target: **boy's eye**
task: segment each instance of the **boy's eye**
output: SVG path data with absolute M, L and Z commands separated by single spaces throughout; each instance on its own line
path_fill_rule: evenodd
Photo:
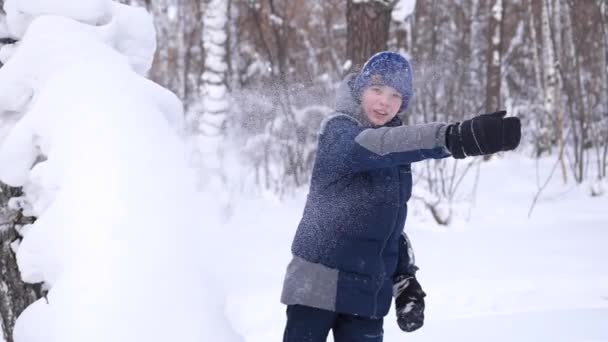
M 375 93 L 380 93 L 381 91 L 380 87 L 374 86 L 370 88 L 372 89 L 371 90 Z
M 394 93 L 391 95 L 395 98 L 397 98 L 401 99 L 402 97 L 400 93 Z

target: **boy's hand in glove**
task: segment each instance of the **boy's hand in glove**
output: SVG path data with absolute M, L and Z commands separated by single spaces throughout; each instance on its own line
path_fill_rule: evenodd
M 424 300 L 425 294 L 416 278 L 412 276 L 401 275 L 396 277 L 393 287 L 393 290 L 395 298 L 397 321 L 398 325 L 403 331 L 410 332 L 414 331 L 422 327 L 424 320 L 424 314 L 425 304 Z
M 501 151 L 506 151 L 515 149 L 519 144 L 521 136 L 521 124 L 519 118 L 515 117 L 509 117 L 505 118 L 506 111 L 501 111 L 480 115 L 468 120 L 458 123 L 449 125 L 446 131 L 446 146 L 452 154 L 454 158 L 461 159 L 467 156 L 474 156 L 491 154 Z

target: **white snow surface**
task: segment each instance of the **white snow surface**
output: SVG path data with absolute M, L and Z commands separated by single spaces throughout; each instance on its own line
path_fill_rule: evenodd
M 224 314 L 223 290 L 212 277 L 213 256 L 204 257 L 207 245 L 214 243 L 205 236 L 213 227 L 205 223 L 196 199 L 194 175 L 187 162 L 188 150 L 181 134 L 183 113 L 180 101 L 172 93 L 141 76 L 152 61 L 154 36 L 152 21 L 144 11 L 110 2 L 112 16 L 105 26 L 95 26 L 78 20 L 99 9 L 93 1 L 89 6 L 68 0 L 61 2 L 63 9 L 54 15 L 37 15 L 59 3 L 55 1 L 27 1 L 30 20 L 8 22 L 26 30 L 18 46 L 4 56 L 6 63 L 0 70 L 0 124 L 6 134 L 0 145 L 0 180 L 14 186 L 23 186 L 25 196 L 10 203 L 37 217 L 35 223 L 23 230 L 23 240 L 17 249 L 17 260 L 23 279 L 29 282 L 44 282 L 50 289 L 48 295 L 25 309 L 16 322 L 14 337 L 16 342 L 147 341 L 241 341 Z M 18 6 L 11 8 L 9 0 L 7 10 L 22 13 Z

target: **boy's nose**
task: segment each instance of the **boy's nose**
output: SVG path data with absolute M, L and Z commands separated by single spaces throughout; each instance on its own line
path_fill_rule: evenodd
M 389 102 L 389 96 L 385 95 L 381 95 L 380 98 L 380 104 L 382 104 L 384 106 L 388 106 Z

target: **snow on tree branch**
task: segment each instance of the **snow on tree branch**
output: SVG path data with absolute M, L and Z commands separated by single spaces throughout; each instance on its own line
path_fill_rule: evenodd
M 221 341 L 240 341 L 223 315 L 222 298 L 211 288 L 210 270 L 201 251 L 211 244 L 204 239 L 206 230 L 194 201 L 194 176 L 186 161 L 187 152 L 182 135 L 184 123 L 181 102 L 174 94 L 143 77 L 151 65 L 155 47 L 155 36 L 151 18 L 144 10 L 108 1 L 8 0 L 6 6 L 10 33 L 20 41 L 2 51 L 4 65 L 0 70 L 0 119 L 12 118 L 0 143 L 0 181 L 23 188 L 23 196 L 17 200 L 38 218 L 23 234 L 23 240 L 16 250 L 18 266 L 25 282 L 44 282 L 49 294 L 28 307 L 17 320 L 13 335 L 16 342 L 129 341 L 204 341 L 210 336 Z

